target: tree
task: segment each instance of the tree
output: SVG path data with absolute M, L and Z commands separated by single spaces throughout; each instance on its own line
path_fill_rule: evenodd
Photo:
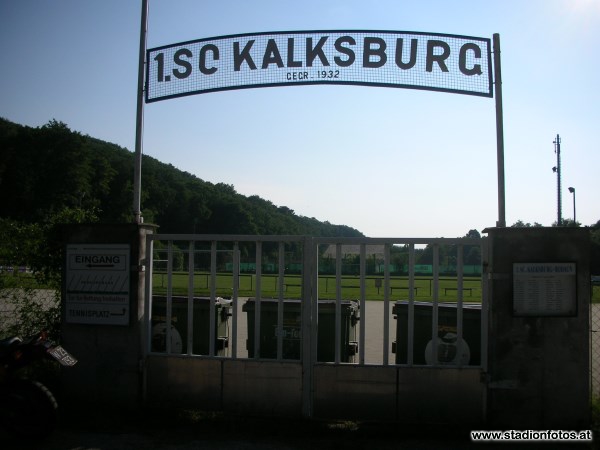
M 463 264 L 468 265 L 477 265 L 481 264 L 481 246 L 466 245 L 463 249 Z M 463 237 L 467 238 L 478 239 L 482 239 L 480 234 L 476 229 L 472 229 Z
M 468 233 L 464 236 L 465 238 L 480 239 L 481 237 L 481 235 L 478 230 L 472 229 L 467 232 Z
M 559 226 L 558 221 L 553 222 L 552 227 L 580 227 L 582 223 L 574 221 L 573 219 L 569 219 L 565 218 L 566 219 L 562 219 L 562 224 L 560 225 Z
M 0 218 L 0 264 L 3 268 L 12 267 L 12 274 L 0 269 L 0 288 L 4 299 L 11 305 L 14 317 L 0 330 L 6 335 L 30 335 L 41 330 L 47 330 L 53 339 L 58 339 L 60 330 L 60 308 L 61 274 L 64 260 L 62 236 L 60 230 L 62 224 L 71 223 L 93 222 L 96 217 L 94 212 L 75 208 L 65 208 L 56 213 L 48 216 L 40 223 L 26 223 L 3 218 Z M 26 269 L 23 273 L 20 268 Z
M 133 176 L 133 153 L 121 147 L 70 130 L 66 124 L 54 119 L 39 128 L 24 127 L 0 118 L 0 200 L 1 216 L 26 223 L 37 223 L 66 207 L 95 211 L 99 221 L 106 223 L 132 221 Z M 256 196 L 246 197 L 236 192 L 234 185 L 222 183 L 212 184 L 144 154 L 142 165 L 142 214 L 146 222 L 158 224 L 163 233 L 191 233 L 272 234 L 363 237 L 359 230 L 343 225 L 337 225 L 297 215 L 292 210 Z
M 512 225 L 509 227 L 516 228 L 525 228 L 538 227 L 542 227 L 544 226 L 536 222 L 532 223 L 534 224 L 529 223 L 525 223 L 521 220 L 519 220 Z

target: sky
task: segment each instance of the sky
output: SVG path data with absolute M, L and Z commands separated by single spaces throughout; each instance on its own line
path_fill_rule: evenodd
M 232 185 L 240 195 L 256 195 L 305 216 L 353 227 L 370 237 L 461 237 L 471 230 L 493 227 L 499 219 L 495 103 L 493 98 L 420 90 L 360 86 L 318 85 L 244 89 L 209 93 L 150 103 L 144 106 L 143 153 L 207 181 Z M 600 41 L 600 0 L 407 1 L 401 0 L 306 0 L 299 2 L 280 0 L 149 0 L 147 49 L 198 39 L 255 32 L 318 30 L 385 30 L 427 32 L 491 38 L 495 32 L 500 35 L 503 101 L 506 225 L 521 221 L 549 226 L 557 220 L 557 175 L 551 170 L 557 163 L 554 141 L 560 134 L 562 171 L 562 218 L 572 219 L 575 198 L 577 221 L 589 226 L 600 220 L 600 138 L 600 105 L 598 45 Z M 55 119 L 66 123 L 72 130 L 135 150 L 137 87 L 141 0 L 0 0 L 0 117 L 35 128 Z

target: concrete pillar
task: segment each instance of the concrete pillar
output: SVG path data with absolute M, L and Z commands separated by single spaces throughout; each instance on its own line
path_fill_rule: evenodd
M 114 407 L 135 408 L 142 400 L 142 376 L 144 312 L 146 236 L 156 231 L 154 225 L 122 224 L 111 225 L 93 224 L 89 225 L 70 225 L 64 228 L 65 250 L 62 297 L 62 343 L 79 361 L 76 366 L 63 371 L 62 380 L 65 401 L 73 406 L 94 404 Z
M 589 341 L 590 335 L 589 319 L 591 291 L 589 230 L 580 228 L 495 228 L 486 230 L 489 235 L 490 320 L 489 325 L 488 424 L 490 429 L 522 429 L 542 430 L 549 429 L 576 430 L 589 429 L 590 419 Z

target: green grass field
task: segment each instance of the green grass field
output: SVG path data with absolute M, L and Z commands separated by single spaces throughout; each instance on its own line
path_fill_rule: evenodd
M 0 279 L 0 288 L 4 289 L 14 287 L 40 289 L 49 288 L 39 284 L 31 274 L 1 274 Z M 481 302 L 481 283 L 479 277 L 465 277 L 463 281 L 463 302 Z M 438 295 L 439 301 L 452 302 L 457 300 L 456 288 L 457 284 L 456 278 L 448 277 L 440 277 Z M 360 299 L 360 278 L 355 276 L 342 276 L 342 299 Z M 383 277 L 366 277 L 366 300 L 384 300 Z M 433 285 L 431 277 L 415 277 L 415 299 L 424 301 L 431 300 Z M 408 277 L 390 277 L 391 292 L 390 299 L 395 300 L 408 299 Z M 301 277 L 297 275 L 287 275 L 284 279 L 284 298 L 301 298 Z M 319 299 L 336 299 L 335 276 L 319 276 Z M 256 275 L 241 274 L 238 295 L 242 297 L 256 297 Z M 194 296 L 208 296 L 210 292 L 210 273 L 199 272 L 194 275 Z M 278 297 L 278 275 L 262 275 L 261 288 L 263 298 Z M 229 297 L 233 294 L 231 273 L 218 273 L 216 279 L 217 283 L 216 296 Z M 188 295 L 188 272 L 174 272 L 172 282 L 173 295 Z M 167 286 L 167 273 L 155 271 L 153 275 L 153 294 L 166 294 Z M 592 286 L 592 303 L 600 303 L 600 286 Z M 381 286 L 377 287 L 377 280 L 381 280 Z
M 444 277 L 439 279 L 438 297 L 439 301 L 452 302 L 457 300 L 457 278 Z M 480 278 L 471 278 L 463 278 L 463 301 L 468 302 L 481 302 L 481 283 Z M 360 278 L 356 276 L 342 276 L 342 299 L 360 299 Z M 415 277 L 415 300 L 431 301 L 433 292 L 433 283 L 431 277 Z M 384 300 L 383 277 L 366 277 L 366 300 Z M 392 277 L 390 280 L 391 300 L 397 300 L 408 299 L 408 277 Z M 334 276 L 319 276 L 319 299 L 336 299 L 336 280 Z M 300 298 L 301 292 L 301 277 L 297 275 L 289 275 L 284 277 L 284 298 Z M 262 275 L 261 280 L 261 293 L 263 298 L 278 297 L 278 275 Z M 228 273 L 219 273 L 216 277 L 216 296 L 229 297 L 233 294 L 232 281 L 232 275 Z M 241 274 L 238 295 L 242 297 L 251 297 L 256 296 L 256 275 Z M 187 272 L 174 272 L 172 278 L 172 294 L 188 296 L 188 285 L 189 281 Z M 194 296 L 208 296 L 210 292 L 210 275 L 206 273 L 195 273 L 194 278 Z M 168 283 L 167 273 L 155 272 L 153 276 L 153 294 L 166 294 Z
M 439 277 L 438 300 L 445 302 L 455 302 L 457 298 L 457 277 Z M 479 277 L 463 277 L 463 302 L 481 302 L 481 281 Z M 342 299 L 360 299 L 360 278 L 356 276 L 342 276 Z M 431 277 L 415 277 L 415 300 L 422 301 L 432 300 L 433 282 Z M 366 300 L 384 300 L 383 277 L 368 276 L 366 280 Z M 390 281 L 391 291 L 390 300 L 397 300 L 408 299 L 408 277 L 391 277 Z M 297 275 L 286 275 L 284 279 L 284 298 L 301 298 L 301 277 Z M 319 276 L 319 299 L 336 299 L 335 276 Z M 270 275 L 262 275 L 261 282 L 261 292 L 263 298 L 278 298 L 278 276 Z M 194 273 L 194 296 L 210 296 L 210 274 L 203 272 Z M 242 297 L 251 297 L 256 296 L 256 276 L 252 274 L 241 274 L 238 295 Z M 233 294 L 231 273 L 218 273 L 216 277 L 216 296 L 229 297 Z M 188 272 L 174 272 L 172 279 L 172 294 L 188 296 Z M 166 294 L 167 288 L 167 274 L 163 272 L 153 272 L 153 294 Z M 592 286 L 592 303 L 600 303 L 600 286 Z

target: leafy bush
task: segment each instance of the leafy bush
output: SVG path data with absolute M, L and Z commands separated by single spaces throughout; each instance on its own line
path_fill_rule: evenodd
M 61 279 L 63 255 L 63 244 L 60 232 L 60 224 L 91 222 L 96 220 L 95 211 L 65 208 L 59 212 L 49 215 L 43 223 L 30 224 L 0 218 L 0 336 L 5 337 L 14 335 L 27 336 L 43 329 L 48 331 L 52 339 L 59 340 L 60 324 Z
M 58 340 L 60 336 L 60 291 L 43 289 L 36 289 L 29 287 L 20 287 L 16 288 L 2 289 L 2 300 L 4 304 L 2 327 L 0 331 L 0 336 L 5 337 L 17 335 L 23 337 L 32 335 L 41 330 L 47 330 L 52 339 Z

